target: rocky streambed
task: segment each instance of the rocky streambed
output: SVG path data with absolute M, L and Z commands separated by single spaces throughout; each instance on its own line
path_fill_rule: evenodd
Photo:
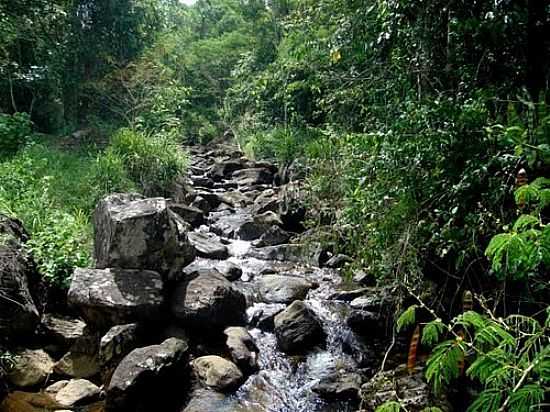
M 274 164 L 247 160 L 234 145 L 224 144 L 190 148 L 192 159 L 188 175 L 179 179 L 170 198 L 148 198 L 135 194 L 113 194 L 98 204 L 94 217 L 96 267 L 75 270 L 68 294 L 68 308 L 60 313 L 42 313 L 40 285 L 30 257 L 23 252 L 26 235 L 18 222 L 2 217 L 0 232 L 10 240 L 0 245 L 2 299 L 0 303 L 0 329 L 13 356 L 0 378 L 8 392 L 2 395 L 1 412 L 32 411 L 211 412 L 323 412 L 370 411 L 385 400 L 399 398 L 413 411 L 432 405 L 447 406 L 434 399 L 422 379 L 420 369 L 410 375 L 399 363 L 403 360 L 402 342 L 398 338 L 384 372 L 377 373 L 390 341 L 397 296 L 392 287 L 375 287 L 367 275 L 357 272 L 352 282 L 344 282 L 338 269 L 349 260 L 344 256 L 333 256 L 316 244 L 297 236 L 306 213 L 300 181 L 283 180 Z

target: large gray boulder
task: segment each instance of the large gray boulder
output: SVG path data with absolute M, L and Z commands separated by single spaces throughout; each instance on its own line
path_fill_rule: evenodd
M 75 269 L 68 294 L 68 303 L 79 310 L 88 323 L 102 329 L 118 324 L 122 324 L 135 321 L 148 321 L 157 319 L 160 314 L 160 310 L 163 303 L 163 283 L 160 275 L 156 272 L 145 270 L 111 269 Z
M 244 295 L 232 287 L 231 283 L 216 271 L 201 271 L 197 274 L 179 283 L 176 287 L 171 299 L 171 308 L 173 315 L 187 326 L 206 332 L 205 327 L 219 329 L 232 325 L 243 323 L 246 307 L 246 300 Z
M 312 310 L 302 301 L 295 301 L 282 312 L 275 316 L 274 323 L 274 330 L 278 344 L 283 351 L 289 353 L 301 353 L 320 343 L 324 337 L 324 333 L 318 318 Z
M 263 275 L 258 281 L 258 290 L 262 300 L 267 303 L 291 303 L 296 300 L 304 300 L 308 292 L 312 287 L 312 283 L 302 278 L 282 275 Z
M 29 239 L 22 225 L 19 221 L 0 215 L 0 290 L 1 294 L 0 303 L 0 336 L 10 339 L 18 339 L 26 337 L 34 332 L 40 320 L 40 282 L 35 263 L 24 249 L 24 243 Z
M 189 243 L 187 233 L 189 226 L 180 216 L 169 209 L 167 200 L 162 198 L 151 198 L 145 199 L 136 194 L 114 194 L 99 202 L 94 214 L 95 238 L 95 249 L 96 267 L 101 268 L 115 267 L 129 269 L 147 269 L 154 270 L 169 278 L 172 274 L 176 274 L 194 259 L 194 250 Z
M 188 347 L 186 343 L 176 338 L 169 338 L 161 344 L 135 349 L 126 356 L 117 367 L 106 390 L 106 411 L 127 412 L 138 412 L 171 410 L 179 397 L 183 398 L 181 391 L 186 387 L 188 371 L 186 367 L 188 355 Z
M 221 392 L 230 391 L 238 388 L 243 381 L 244 376 L 236 365 L 230 361 L 218 356 L 204 356 L 196 359 L 192 362 L 193 369 L 203 384 L 211 388 Z

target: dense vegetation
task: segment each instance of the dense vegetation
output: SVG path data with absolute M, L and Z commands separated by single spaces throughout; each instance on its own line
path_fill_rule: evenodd
M 248 155 L 276 159 L 282 167 L 306 177 L 311 207 L 307 222 L 314 235 L 336 251 L 352 255 L 355 267 L 365 268 L 382 283 L 397 282 L 415 298 L 422 280 L 437 283 L 439 294 L 432 302 L 419 301 L 406 311 L 399 328 L 425 320 L 423 343 L 435 347 L 426 375 L 439 391 L 462 374 L 458 366 L 466 356 L 470 361 L 467 376 L 477 383 L 478 395 L 469 408 L 473 411 L 538 410 L 547 398 L 550 375 L 548 328 L 550 229 L 548 225 L 550 144 L 550 64 L 550 11 L 544 1 L 270 0 L 199 0 L 190 8 L 172 0 L 75 1 L 20 0 L 0 3 L 0 146 L 0 209 L 21 218 L 34 234 L 32 247 L 46 276 L 62 286 L 73 267 L 88 264 L 89 214 L 98 198 L 117 189 L 161 193 L 185 166 L 185 156 L 172 148 L 179 143 L 206 142 L 231 130 Z M 75 149 L 63 147 L 66 134 L 85 129 L 86 142 Z M 464 290 L 473 290 L 477 312 L 462 310 L 460 297 Z M 35 136 L 33 131 L 60 137 Z

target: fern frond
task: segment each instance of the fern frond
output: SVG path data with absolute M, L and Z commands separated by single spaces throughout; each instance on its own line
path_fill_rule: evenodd
M 530 412 L 534 410 L 539 405 L 544 401 L 545 393 L 544 389 L 539 385 L 534 384 L 530 384 L 522 387 L 516 391 L 510 394 L 510 400 L 508 405 L 510 411 L 521 412 Z
M 503 401 L 503 396 L 502 391 L 493 389 L 487 389 L 480 393 L 474 402 L 468 407 L 467 412 L 493 412 L 498 411 Z
M 421 343 L 426 346 L 432 346 L 437 343 L 442 335 L 446 328 L 441 319 L 437 319 L 433 321 L 426 324 L 423 329 Z
M 526 229 L 531 228 L 541 223 L 537 216 L 522 214 L 516 221 L 513 226 L 513 230 L 517 232 L 522 231 Z
M 400 403 L 395 401 L 388 401 L 381 405 L 376 408 L 375 412 L 400 412 L 402 408 L 401 407 Z
M 405 328 L 406 328 L 414 324 L 416 320 L 416 313 L 417 305 L 411 305 L 400 315 L 397 321 L 397 328 L 398 332 Z
M 485 328 L 487 324 L 487 320 L 483 316 L 478 313 L 474 311 L 468 311 L 458 316 L 455 320 L 455 325 L 460 326 L 477 331 Z
M 495 322 L 489 321 L 485 327 L 477 331 L 474 338 L 474 344 L 482 348 L 490 348 L 504 345 L 510 347 L 514 347 L 516 344 L 516 339 L 508 332 Z
M 422 408 L 421 412 L 444 412 L 438 407 L 428 407 L 423 409 Z
M 443 342 L 434 348 L 433 352 L 427 362 L 425 375 L 427 380 L 433 387 L 436 394 L 440 394 L 443 387 L 447 385 L 453 380 L 459 377 L 460 372 L 459 368 L 460 362 L 464 355 L 464 349 L 461 341 L 455 340 L 452 340 Z

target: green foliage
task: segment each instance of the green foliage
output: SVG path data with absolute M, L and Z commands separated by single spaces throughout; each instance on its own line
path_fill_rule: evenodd
M 480 382 L 483 388 L 480 394 L 468 408 L 469 412 L 475 411 L 492 412 L 499 410 L 529 411 L 542 409 L 542 405 L 550 378 L 550 340 L 548 336 L 548 317 L 544 325 L 535 319 L 524 315 L 512 315 L 502 320 L 469 311 L 453 319 L 448 326 L 452 330 L 460 327 L 468 333 L 465 338 L 456 336 L 439 344 L 432 353 L 427 363 L 426 378 L 433 386 L 435 391 L 439 392 L 459 376 L 461 362 L 466 357 L 470 363 L 466 373 L 469 377 Z
M 411 305 L 401 314 L 397 320 L 397 330 L 400 331 L 405 328 L 406 328 L 415 324 L 416 318 L 416 313 L 417 305 Z
M 75 267 L 87 267 L 91 262 L 91 241 L 92 231 L 88 220 L 99 199 L 114 190 L 125 191 L 133 190 L 134 186 L 129 180 L 119 160 L 100 153 L 82 151 L 73 153 L 64 152 L 44 142 L 29 145 L 14 156 L 0 163 L 0 212 L 20 218 L 31 233 L 31 239 L 28 245 L 38 264 L 40 271 L 50 284 L 57 287 L 66 287 L 70 275 Z
M 12 115 L 0 114 L 0 156 L 10 155 L 14 153 L 22 147 L 30 138 L 32 131 L 32 124 L 29 116 L 25 113 L 16 113 Z
M 164 135 L 150 135 L 130 129 L 122 129 L 113 136 L 107 152 L 110 167 L 118 168 L 120 164 L 113 158 L 118 157 L 123 165 L 129 176 L 144 192 L 152 194 L 163 194 L 176 177 L 183 173 L 187 164 L 187 156 L 172 137 Z
M 421 341 L 422 345 L 430 347 L 439 342 L 440 338 L 446 330 L 446 326 L 443 323 L 441 319 L 437 319 L 428 323 L 423 327 L 422 332 L 422 336 Z
M 38 270 L 47 282 L 62 289 L 68 288 L 70 279 L 74 268 L 81 267 L 87 267 L 92 263 L 90 251 L 91 228 L 86 215 L 81 210 L 71 214 L 54 211 L 43 223 L 47 228 L 33 232 L 32 237 L 28 244 L 29 249 L 38 263 Z
M 516 204 L 526 210 L 532 210 L 532 214 L 524 214 L 519 217 L 508 232 L 495 235 L 491 240 L 485 252 L 491 261 L 493 272 L 501 279 L 508 277 L 512 279 L 521 280 L 539 275 L 540 270 L 547 268 L 550 263 L 550 227 L 542 222 L 541 213 L 548 205 L 550 198 L 550 180 L 546 178 L 537 178 L 530 184 L 522 186 L 516 190 L 515 195 Z
M 402 409 L 400 403 L 395 401 L 388 401 L 377 407 L 375 412 L 398 412 L 402 411 Z

